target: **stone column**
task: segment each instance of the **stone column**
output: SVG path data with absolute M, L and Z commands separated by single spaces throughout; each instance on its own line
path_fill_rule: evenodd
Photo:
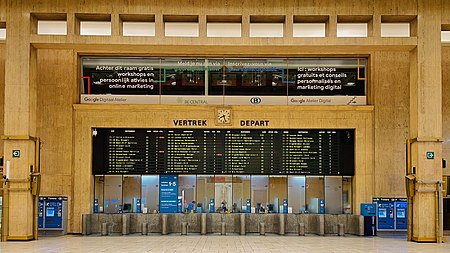
M 4 142 L 4 155 L 5 161 L 10 161 L 10 175 L 8 186 L 10 190 L 8 194 L 9 200 L 9 210 L 6 225 L 7 240 L 33 240 L 33 197 L 29 189 L 30 185 L 28 181 L 31 166 L 35 167 L 35 143 L 32 137 L 36 137 L 36 50 L 30 45 L 31 21 L 30 15 L 26 14 L 25 2 L 9 0 L 7 4 L 7 27 L 5 78 L 4 123 L 4 134 L 7 138 Z M 13 150 L 20 150 L 20 157 L 13 157 Z
M 440 39 L 441 23 L 441 0 L 418 0 L 417 31 L 417 47 L 411 51 L 410 58 L 410 129 L 412 165 L 415 170 L 416 179 L 420 182 L 415 186 L 417 190 L 413 199 L 413 213 L 412 240 L 420 242 L 436 242 L 436 199 L 434 191 L 437 185 L 430 183 L 422 183 L 442 180 L 442 169 L 441 165 L 442 151 L 442 100 L 441 77 L 441 43 Z

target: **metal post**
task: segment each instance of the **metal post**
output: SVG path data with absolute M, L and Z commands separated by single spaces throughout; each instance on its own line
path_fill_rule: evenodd
M 303 223 L 299 223 L 298 226 L 298 235 L 300 236 L 304 236 L 305 234 L 305 224 Z
M 240 235 L 245 235 L 246 233 L 245 215 L 246 214 L 240 214 Z
M 161 219 L 161 233 L 162 235 L 166 235 L 168 234 L 167 227 L 168 227 L 167 224 L 168 217 L 167 214 L 163 214 L 161 217 L 162 221 Z
M 285 233 L 285 215 L 283 214 L 279 214 L 279 233 L 280 235 L 284 235 Z
M 144 235 L 148 235 L 148 224 L 146 223 L 142 223 L 141 226 L 141 234 Z
M 3 195 L 3 200 L 2 225 L 2 241 L 5 242 L 8 240 L 9 226 L 9 190 L 8 192 L 9 187 L 9 183 L 6 179 L 4 182 Z
M 187 222 L 182 222 L 181 225 L 181 235 L 187 235 Z
M 226 235 L 226 222 L 221 222 L 221 235 Z
M 344 224 L 338 224 L 338 235 L 340 236 L 344 236 L 345 233 L 344 228 Z
M 264 222 L 260 222 L 260 235 L 265 235 L 265 223 Z
M 443 238 L 443 196 L 442 192 L 443 192 L 442 186 L 442 182 L 438 182 L 437 184 L 438 196 L 438 221 L 439 219 L 438 228 L 438 242 L 436 243 L 441 243 Z
M 201 235 L 206 235 L 207 233 L 207 215 L 206 213 L 202 213 L 201 216 Z

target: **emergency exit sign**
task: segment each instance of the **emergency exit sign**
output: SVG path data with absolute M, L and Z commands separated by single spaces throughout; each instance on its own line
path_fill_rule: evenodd
M 429 159 L 434 159 L 434 152 L 426 152 L 426 158 Z
M 20 156 L 20 150 L 13 150 L 12 153 L 12 157 L 14 157 L 19 158 Z

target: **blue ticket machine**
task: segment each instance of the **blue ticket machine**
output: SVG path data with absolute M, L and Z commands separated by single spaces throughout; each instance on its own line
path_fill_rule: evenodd
M 39 197 L 38 208 L 38 229 L 42 229 L 44 226 L 44 201 L 43 197 Z
M 38 230 L 52 230 L 61 231 L 63 235 L 67 233 L 68 212 L 67 197 L 57 196 L 49 196 L 45 197 L 40 197 L 38 205 Z
M 375 222 L 375 217 L 377 214 L 376 209 L 377 211 L 377 207 L 376 204 L 370 203 L 361 203 L 360 214 L 365 217 L 364 218 L 364 236 L 371 236 L 376 235 Z
M 251 199 L 249 198 L 247 199 L 246 200 L 246 213 L 251 213 Z
M 395 227 L 397 231 L 400 230 L 407 230 L 407 216 L 408 218 L 407 211 L 408 203 L 403 201 L 399 201 L 395 202 L 395 216 L 396 214 L 395 221 Z
M 288 212 L 288 199 L 283 199 L 283 213 L 287 214 Z
M 380 201 L 378 204 L 378 208 L 377 215 L 378 225 L 377 229 L 380 230 L 394 230 L 394 224 L 395 226 L 394 217 L 394 203 L 390 201 Z
M 395 229 L 395 224 L 394 205 L 394 201 L 388 198 L 376 198 L 378 199 L 373 199 L 373 202 L 377 204 L 377 231 L 394 231 Z

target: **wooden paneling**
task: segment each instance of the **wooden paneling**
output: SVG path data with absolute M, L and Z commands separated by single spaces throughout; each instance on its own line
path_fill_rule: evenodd
M 77 63 L 76 59 L 72 50 L 38 50 L 37 55 L 37 65 L 39 74 L 37 80 L 37 134 L 41 139 L 42 143 L 41 148 L 41 166 L 42 180 L 41 195 L 55 195 L 68 196 L 70 201 L 72 197 L 72 163 L 73 159 L 72 134 L 72 104 L 77 101 L 77 83 L 75 80 L 77 73 L 76 69 Z M 69 200 L 69 208 L 72 206 Z M 72 219 L 71 214 L 68 219 Z
M 375 124 L 374 123 L 375 135 L 375 197 L 404 197 L 406 194 L 404 185 L 398 183 L 404 181 L 406 159 L 405 146 L 406 141 L 409 137 L 409 52 L 375 52 L 372 56 L 371 69 L 372 71 L 371 90 L 373 97 Z
M 3 135 L 4 129 L 4 104 L 5 78 L 5 45 L 4 43 L 0 43 L 0 136 Z M 0 140 L 0 156 L 4 155 L 3 154 L 3 142 L 4 141 Z
M 93 179 L 91 169 L 91 127 L 102 127 L 174 128 L 173 119 L 206 119 L 208 123 L 208 128 L 218 128 L 215 124 L 215 107 L 209 106 L 144 105 L 143 105 L 74 105 L 75 112 L 74 119 L 74 178 L 73 187 L 77 195 L 74 200 L 72 232 L 81 232 L 81 214 L 92 212 L 93 194 Z M 373 107 L 369 106 L 354 107 L 350 106 L 323 106 L 297 107 L 275 106 L 234 106 L 233 111 L 233 125 L 224 128 L 242 128 L 239 120 L 254 119 L 269 120 L 270 128 L 285 128 L 289 129 L 308 128 L 356 128 L 356 164 L 353 197 L 356 201 L 353 207 L 355 212 L 359 212 L 359 203 L 370 201 L 373 195 L 374 166 L 373 161 L 374 134 L 373 129 Z
M 442 24 L 450 24 L 450 14 L 449 16 L 450 10 L 450 0 L 442 0 Z
M 442 134 L 443 140 L 443 158 L 447 160 L 447 169 L 444 170 L 444 174 L 450 176 L 450 98 L 450 47 L 442 47 L 442 116 L 443 120 L 442 126 L 443 136 Z

